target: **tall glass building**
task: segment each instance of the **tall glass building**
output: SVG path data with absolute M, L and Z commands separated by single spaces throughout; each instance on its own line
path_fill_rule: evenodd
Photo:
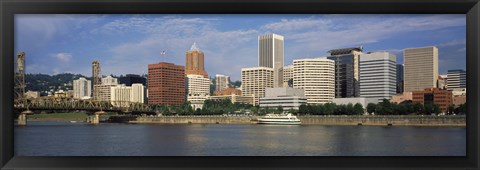
M 334 60 L 335 66 L 335 98 L 359 97 L 359 57 L 362 53 L 364 47 L 354 47 L 352 48 L 335 49 L 328 51 L 331 56 L 327 57 L 329 59 Z
M 456 70 L 448 70 L 447 75 L 447 89 L 450 90 L 457 88 L 466 88 L 466 71 L 464 70 L 458 69 Z
M 403 93 L 403 76 L 404 68 L 403 64 L 397 64 L 396 67 L 397 71 L 396 72 L 396 76 L 397 82 L 396 80 L 397 85 L 396 90 L 397 93 Z
M 265 35 L 258 36 L 258 60 L 259 58 L 258 67 L 268 67 L 274 69 L 274 87 L 283 87 L 283 77 L 284 55 L 284 37 L 280 35 L 274 34 L 269 34 Z

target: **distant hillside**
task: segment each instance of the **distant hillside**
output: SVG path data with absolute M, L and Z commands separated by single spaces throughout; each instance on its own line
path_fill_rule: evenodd
M 86 77 L 80 74 L 63 73 L 55 75 L 39 74 L 26 74 L 25 78 L 26 84 L 26 91 L 30 90 L 33 91 L 38 91 L 43 95 L 47 95 L 48 90 L 49 91 L 64 90 L 72 90 L 73 88 L 73 80 L 83 77 L 90 80 L 91 79 L 90 77 Z

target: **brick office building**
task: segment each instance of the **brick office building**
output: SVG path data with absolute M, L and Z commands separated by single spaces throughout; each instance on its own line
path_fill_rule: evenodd
M 184 102 L 186 97 L 185 80 L 185 66 L 176 65 L 171 63 L 162 62 L 157 64 L 148 64 L 148 103 L 151 104 L 174 105 L 179 105 Z
M 413 91 L 412 94 L 412 101 L 421 103 L 422 105 L 427 104 L 429 103 L 438 105 L 442 112 L 446 113 L 449 106 L 453 104 L 452 92 L 448 90 L 444 90 L 436 88 L 426 88 L 422 91 Z

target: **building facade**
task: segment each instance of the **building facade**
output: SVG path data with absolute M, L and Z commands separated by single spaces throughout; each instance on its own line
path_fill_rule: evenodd
M 442 89 L 446 89 L 447 77 L 446 75 L 439 75 L 437 79 L 437 88 Z
M 360 55 L 360 80 L 359 78 L 360 86 L 360 97 L 375 99 L 381 101 L 385 99 L 389 100 L 392 96 L 396 95 L 397 83 L 396 56 L 391 53 L 385 52 L 374 52 Z
M 397 72 L 396 73 L 396 80 L 397 78 L 396 85 L 397 83 L 396 88 L 397 95 L 398 94 L 403 93 L 404 87 L 403 88 L 404 84 L 404 79 L 403 81 L 404 75 L 404 65 L 402 64 L 397 64 L 396 67 Z
M 231 87 L 224 89 L 220 91 L 215 91 L 214 94 L 216 96 L 221 96 L 234 94 L 237 95 L 242 95 L 242 91 L 238 89 Z
M 94 85 L 94 88 L 98 91 L 96 92 L 97 96 L 95 98 L 96 100 L 101 101 L 110 101 L 111 99 L 111 87 L 114 87 L 118 85 L 118 83 L 117 79 L 110 76 L 108 76 L 106 77 L 101 79 L 101 84 L 99 85 Z
M 339 105 L 346 105 L 350 104 L 354 105 L 358 103 L 361 104 L 364 110 L 364 114 L 367 114 L 366 109 L 368 104 L 370 103 L 377 104 L 378 102 L 378 100 L 376 99 L 360 97 L 355 97 L 357 98 L 338 98 L 332 99 L 332 101 L 331 102 L 336 104 Z
M 252 68 L 243 68 L 241 69 L 242 95 L 245 96 L 250 96 L 254 95 L 256 105 L 257 104 L 259 103 L 258 99 L 265 96 L 265 89 L 268 88 L 273 88 L 274 86 L 274 81 L 273 83 L 274 77 L 274 69 L 267 67 L 254 67 Z
M 131 74 L 126 74 L 125 76 L 121 77 L 118 78 L 119 85 L 120 84 L 125 84 L 127 86 L 132 86 L 132 84 L 139 83 L 143 85 L 144 86 L 146 86 L 146 78 L 139 75 Z
M 185 70 L 184 66 L 177 65 L 170 63 L 162 62 L 157 64 L 149 64 L 148 67 L 148 103 L 150 104 L 173 105 L 180 105 L 185 101 L 186 95 Z
M 421 91 L 427 88 L 436 88 L 438 76 L 438 48 L 433 46 L 428 47 L 410 48 L 404 49 L 404 91 L 410 92 L 415 91 Z
M 215 77 L 215 91 L 222 91 L 224 89 L 228 88 L 230 83 L 230 77 L 228 76 L 223 75 L 219 74 L 218 73 Z
M 293 65 L 291 65 L 283 67 L 283 87 L 293 87 Z
M 203 106 L 204 101 L 210 96 L 210 79 L 206 78 L 201 75 L 187 75 L 187 101 L 190 101 L 192 108 L 195 110 L 199 108 L 201 109 Z
M 453 105 L 452 92 L 448 90 L 444 90 L 436 88 L 427 88 L 421 91 L 413 91 L 412 94 L 412 101 L 415 102 L 421 103 L 422 105 L 429 104 L 435 104 L 439 106 L 441 110 L 441 112 L 446 113 L 449 106 Z
M 462 88 L 466 88 L 466 72 L 467 71 L 458 69 L 459 70 L 449 70 L 447 71 L 447 75 L 446 88 L 450 90 L 452 90 Z
M 294 70 L 293 77 L 293 88 L 303 89 L 307 99 L 307 103 L 312 104 L 323 104 L 331 101 L 335 96 L 335 62 L 332 60 L 324 58 L 317 58 L 313 59 L 298 59 L 293 61 Z
M 411 101 L 413 100 L 412 93 L 413 92 L 403 92 L 403 93 L 395 95 L 394 97 L 393 95 L 390 102 L 399 104 L 406 101 Z
M 90 99 L 91 97 L 92 92 L 91 89 L 92 88 L 91 81 L 82 77 L 78 79 L 73 81 L 73 98 L 76 99 Z
M 359 90 L 359 57 L 362 53 L 364 47 L 356 47 L 352 48 L 335 49 L 328 51 L 330 54 L 330 56 L 326 58 L 333 60 L 335 64 L 335 98 L 344 98 L 357 97 L 360 95 Z
M 266 67 L 273 68 L 274 72 L 274 87 L 283 87 L 283 77 L 284 55 L 284 37 L 280 35 L 274 34 L 267 34 L 265 35 L 258 36 L 258 58 L 259 62 L 258 67 Z
M 265 97 L 260 98 L 259 105 L 260 107 L 267 108 L 275 108 L 282 107 L 282 109 L 286 111 L 292 109 L 298 110 L 301 104 L 307 104 L 307 100 L 305 96 L 304 91 L 303 89 L 298 89 L 286 87 L 285 88 L 281 87 L 283 88 L 267 88 L 266 91 Z
M 232 103 L 236 103 L 249 104 L 255 106 L 256 106 L 255 100 L 255 96 L 253 95 L 248 96 L 232 94 L 231 95 L 215 96 L 209 96 L 208 99 L 211 100 L 220 100 L 229 99 Z
M 111 104 L 116 107 L 129 107 L 131 102 L 131 100 L 132 88 L 123 84 L 111 87 L 111 91 L 110 100 Z
M 97 60 L 96 60 L 92 62 L 92 69 L 93 93 L 92 97 L 93 95 L 94 100 L 98 100 L 97 96 L 98 97 L 99 96 L 98 91 L 97 89 L 96 91 L 96 86 L 101 85 L 101 73 L 100 62 Z
M 133 83 L 131 86 L 131 92 L 132 92 L 130 96 L 131 97 L 130 100 L 131 102 L 140 103 L 145 103 L 146 99 L 146 89 L 144 85 L 140 83 Z
M 197 46 L 195 41 L 193 45 L 192 45 L 190 50 L 186 52 L 186 59 L 185 74 L 188 75 L 194 74 L 195 75 L 201 75 L 205 77 L 206 78 L 208 78 L 208 74 L 205 70 L 204 65 L 204 54 Z

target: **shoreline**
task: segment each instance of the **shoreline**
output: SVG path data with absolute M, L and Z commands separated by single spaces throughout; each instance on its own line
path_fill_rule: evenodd
M 326 116 L 298 116 L 303 125 L 339 126 L 419 126 L 442 127 L 466 127 L 466 116 L 461 115 L 453 116 L 423 116 L 419 115 L 397 116 L 399 115 L 391 116 L 356 116 L 334 115 L 328 115 Z M 112 122 L 100 122 L 103 123 L 117 123 L 140 124 L 257 124 L 256 119 L 261 116 L 221 116 L 211 115 L 209 116 L 170 116 L 148 117 L 139 116 L 134 120 L 128 119 Z M 44 121 L 47 122 L 71 122 L 69 121 L 85 122 L 85 119 L 77 118 L 42 117 L 44 118 L 27 118 L 27 121 L 38 122 Z

